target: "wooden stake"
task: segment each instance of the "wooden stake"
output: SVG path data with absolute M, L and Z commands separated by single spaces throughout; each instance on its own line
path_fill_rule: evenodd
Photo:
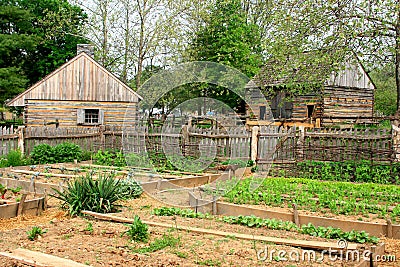
M 19 203 L 17 211 L 17 216 L 23 215 L 22 214 L 23 212 L 23 208 L 25 200 L 27 195 L 25 194 L 23 194 Z
M 299 218 L 298 209 L 297 211 L 297 206 L 294 202 L 292 205 L 293 206 L 293 210 L 294 222 L 297 226 L 300 226 Z

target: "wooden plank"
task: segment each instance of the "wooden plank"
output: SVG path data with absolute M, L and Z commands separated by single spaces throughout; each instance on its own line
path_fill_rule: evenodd
M 172 224 L 147 221 L 142 221 L 142 222 L 151 226 L 162 227 L 168 228 L 173 227 L 176 229 L 198 233 L 218 235 L 219 236 L 234 236 L 237 238 L 247 240 L 255 240 L 274 243 L 280 245 L 287 245 L 297 247 L 309 248 L 321 250 L 334 249 L 340 250 L 343 249 L 339 247 L 337 242 L 324 242 L 318 241 L 296 240 L 263 236 L 251 235 L 229 232 L 207 229 L 192 227 L 181 226 L 171 223 Z M 134 220 L 132 219 L 120 217 L 107 214 L 102 214 L 89 211 L 82 211 L 83 214 L 89 215 L 99 219 L 116 222 L 125 223 L 133 223 Z M 347 249 L 348 250 L 354 250 L 358 248 L 358 245 L 353 243 L 349 243 Z
M 19 248 L 12 251 L 12 253 L 0 252 L 0 256 L 1 255 L 21 261 L 29 262 L 35 263 L 36 264 L 31 266 L 35 266 L 58 267 L 86 267 L 88 266 L 71 260 L 62 258 L 57 256 L 47 254 L 22 248 Z
M 0 250 L 0 256 L 1 256 L 15 260 L 23 264 L 35 267 L 54 267 L 56 266 L 39 263 L 34 260 L 28 259 L 27 258 L 16 255 L 12 254 L 14 253 L 2 252 Z

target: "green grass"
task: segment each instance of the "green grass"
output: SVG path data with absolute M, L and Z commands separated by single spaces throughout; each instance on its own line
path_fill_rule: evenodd
M 132 249 L 133 252 L 144 254 L 145 253 L 150 253 L 161 250 L 167 247 L 176 247 L 180 242 L 180 238 L 176 238 L 171 235 L 168 235 L 164 234 L 162 238 L 157 238 L 146 247 L 136 249 Z

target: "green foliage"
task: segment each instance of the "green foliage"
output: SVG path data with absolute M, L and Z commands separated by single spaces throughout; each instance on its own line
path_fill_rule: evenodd
M 56 162 L 73 162 L 76 158 L 76 160 L 80 161 L 82 157 L 82 150 L 78 145 L 66 142 L 54 146 L 54 149 L 53 147 Z
M 159 208 L 155 208 L 152 213 L 155 215 L 160 216 L 171 216 L 178 215 L 182 217 L 189 218 L 194 218 L 209 219 L 213 217 L 210 214 L 206 213 L 196 212 L 190 209 L 183 209 L 172 207 L 163 207 Z
M 37 236 L 42 236 L 45 232 L 46 234 L 46 230 L 41 230 L 43 229 L 37 226 L 35 226 L 29 231 L 27 231 L 28 239 L 32 241 L 36 240 L 39 237 Z
M 299 230 L 300 233 L 306 234 L 318 237 L 333 239 L 343 239 L 351 242 L 362 243 L 370 243 L 377 244 L 379 240 L 377 237 L 369 236 L 369 234 L 364 231 L 357 231 L 353 230 L 349 232 L 345 232 L 338 228 L 328 227 L 316 227 L 310 223 L 307 225 L 303 225 Z
M 297 175 L 306 178 L 318 180 L 343 181 L 352 182 L 369 182 L 383 184 L 396 184 L 400 183 L 399 175 L 400 169 L 400 164 L 396 163 L 386 164 L 385 163 L 373 162 L 365 160 L 359 161 L 328 162 L 316 161 L 308 161 L 298 162 L 296 166 Z
M 262 218 L 252 215 L 248 216 L 240 215 L 238 216 L 225 216 L 219 219 L 219 220 L 229 224 L 236 224 L 245 226 L 258 228 L 265 227 L 274 230 L 278 230 L 293 231 L 314 236 L 331 239 L 344 239 L 348 241 L 360 243 L 371 243 L 376 244 L 379 240 L 378 238 L 371 236 L 364 231 L 359 232 L 355 231 L 345 232 L 338 228 L 328 227 L 316 227 L 310 223 L 299 228 L 294 222 L 278 220 L 276 219 Z M 183 209 L 172 207 L 161 207 L 153 210 L 153 214 L 159 216 L 173 216 L 177 215 L 182 217 L 193 218 L 204 218 L 210 219 L 215 218 L 209 214 L 197 213 L 188 209 Z
M 397 91 L 396 86 L 395 75 L 393 66 L 387 65 L 380 68 L 378 68 L 371 72 L 370 75 L 375 84 L 377 88 L 374 95 L 375 99 L 374 105 L 376 110 L 380 112 L 386 116 L 393 115 L 397 111 L 397 107 L 396 103 L 397 99 Z
M 120 188 L 119 197 L 122 199 L 132 199 L 137 198 L 143 193 L 143 189 L 139 182 L 137 181 L 133 178 L 131 173 L 129 173 L 127 178 L 122 180 L 120 180 Z
M 85 15 L 81 9 L 70 4 L 65 0 L 44 0 L 40 1 L 18 0 L 2 1 L 0 8 L 0 102 L 2 103 L 7 99 L 11 98 L 25 89 L 27 85 L 31 85 L 55 69 L 76 54 L 76 43 L 88 42 L 79 36 L 82 24 L 85 19 Z
M 383 185 L 371 183 L 357 184 L 345 182 L 326 182 L 314 180 L 298 178 L 270 178 L 259 181 L 260 185 L 255 191 L 250 188 L 251 181 L 255 178 L 248 178 L 241 181 L 231 190 L 224 195 L 225 199 L 236 204 L 264 204 L 270 206 L 288 207 L 292 203 L 296 203 L 299 209 L 314 211 L 328 211 L 335 214 L 354 215 L 362 215 L 370 213 L 377 214 L 384 217 L 390 214 L 396 221 L 398 214 L 389 211 L 389 206 L 397 206 L 400 201 L 400 196 L 398 186 L 392 185 Z
M 61 208 L 67 209 L 71 215 L 79 215 L 82 210 L 86 210 L 103 213 L 112 212 L 116 210 L 116 202 L 121 198 L 119 194 L 121 191 L 121 185 L 119 180 L 114 179 L 113 175 L 100 175 L 95 180 L 90 173 L 85 176 L 77 178 L 67 183 L 67 188 L 63 191 L 53 188 L 56 193 L 52 195 L 62 201 Z
M 180 242 L 180 238 L 176 238 L 171 235 L 169 235 L 163 234 L 163 238 L 157 238 L 147 247 L 132 250 L 134 251 L 132 252 L 141 253 L 150 253 L 161 250 L 167 247 L 176 247 Z
M 243 11 L 240 0 L 229 0 L 225 1 L 217 1 L 210 6 L 210 11 L 209 16 L 205 19 L 205 23 L 200 26 L 188 48 L 189 60 L 216 62 L 231 67 L 236 68 L 248 77 L 252 77 L 257 73 L 262 62 L 261 47 L 261 36 L 259 27 L 248 20 L 247 14 Z M 198 96 L 210 97 L 222 101 L 232 108 L 236 108 L 241 103 L 240 97 L 226 88 L 221 87 L 208 84 L 192 84 L 189 92 L 194 92 Z M 228 81 L 236 86 L 235 81 Z
M 116 166 L 121 167 L 126 166 L 126 163 L 124 155 L 121 151 L 112 151 L 104 150 L 106 151 L 100 150 L 94 155 L 94 157 L 96 164 L 110 166 Z
M 239 168 L 248 167 L 252 167 L 254 164 L 255 163 L 251 160 L 245 161 L 238 159 L 231 159 L 226 161 L 225 161 L 220 164 L 225 165 L 238 165 Z
M 24 161 L 22 156 L 21 151 L 17 150 L 11 150 L 7 155 L 7 159 L 9 167 L 10 166 L 18 166 L 25 165 L 25 161 Z
M 125 233 L 124 231 L 123 235 L 128 235 L 131 241 L 140 242 L 145 242 L 149 239 L 148 225 L 142 222 L 139 216 L 135 215 L 134 220 L 132 224 L 130 224 L 129 228 Z
M 47 164 L 65 162 L 71 162 L 75 160 L 75 159 L 79 161 L 82 159 L 82 150 L 78 145 L 66 142 L 64 142 L 53 147 L 48 144 L 43 143 L 43 144 L 36 145 L 30 155 L 31 159 L 34 164 Z

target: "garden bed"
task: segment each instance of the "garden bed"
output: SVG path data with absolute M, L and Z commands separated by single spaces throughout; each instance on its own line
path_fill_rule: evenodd
M 30 217 L 0 220 L 0 238 L 2 242 L 2 250 L 11 251 L 20 247 L 68 259 L 93 266 L 258 266 L 316 266 L 360 266 L 361 262 L 325 261 L 321 263 L 311 262 L 293 262 L 281 260 L 276 254 L 271 258 L 257 260 L 257 253 L 261 250 L 281 250 L 288 251 L 301 249 L 287 245 L 278 245 L 255 240 L 243 240 L 233 236 L 220 236 L 212 234 L 183 231 L 177 230 L 175 226 L 192 227 L 258 236 L 325 242 L 330 241 L 326 239 L 284 231 L 245 227 L 240 225 L 233 225 L 214 220 L 176 217 L 164 217 L 154 216 L 152 212 L 154 208 L 163 206 L 162 204 L 144 195 L 140 198 L 122 203 L 125 207 L 122 212 L 114 215 L 121 217 L 132 218 L 134 214 L 139 215 L 143 220 L 170 225 L 170 227 L 150 226 L 150 241 L 142 243 L 131 243 L 126 235 L 122 236 L 128 227 L 119 223 L 107 222 L 94 219 L 90 217 L 85 218 L 79 217 L 71 218 L 66 216 L 55 208 L 51 208 L 38 217 Z M 27 240 L 27 233 L 33 226 L 37 226 L 47 231 L 39 238 L 34 241 Z M 152 251 L 149 246 L 157 240 L 164 240 L 166 247 L 160 250 Z M 390 244 L 389 249 L 385 253 L 394 254 L 398 253 L 396 241 L 384 240 Z M 0 265 L 7 267 L 15 266 L 14 261 L 0 256 Z

